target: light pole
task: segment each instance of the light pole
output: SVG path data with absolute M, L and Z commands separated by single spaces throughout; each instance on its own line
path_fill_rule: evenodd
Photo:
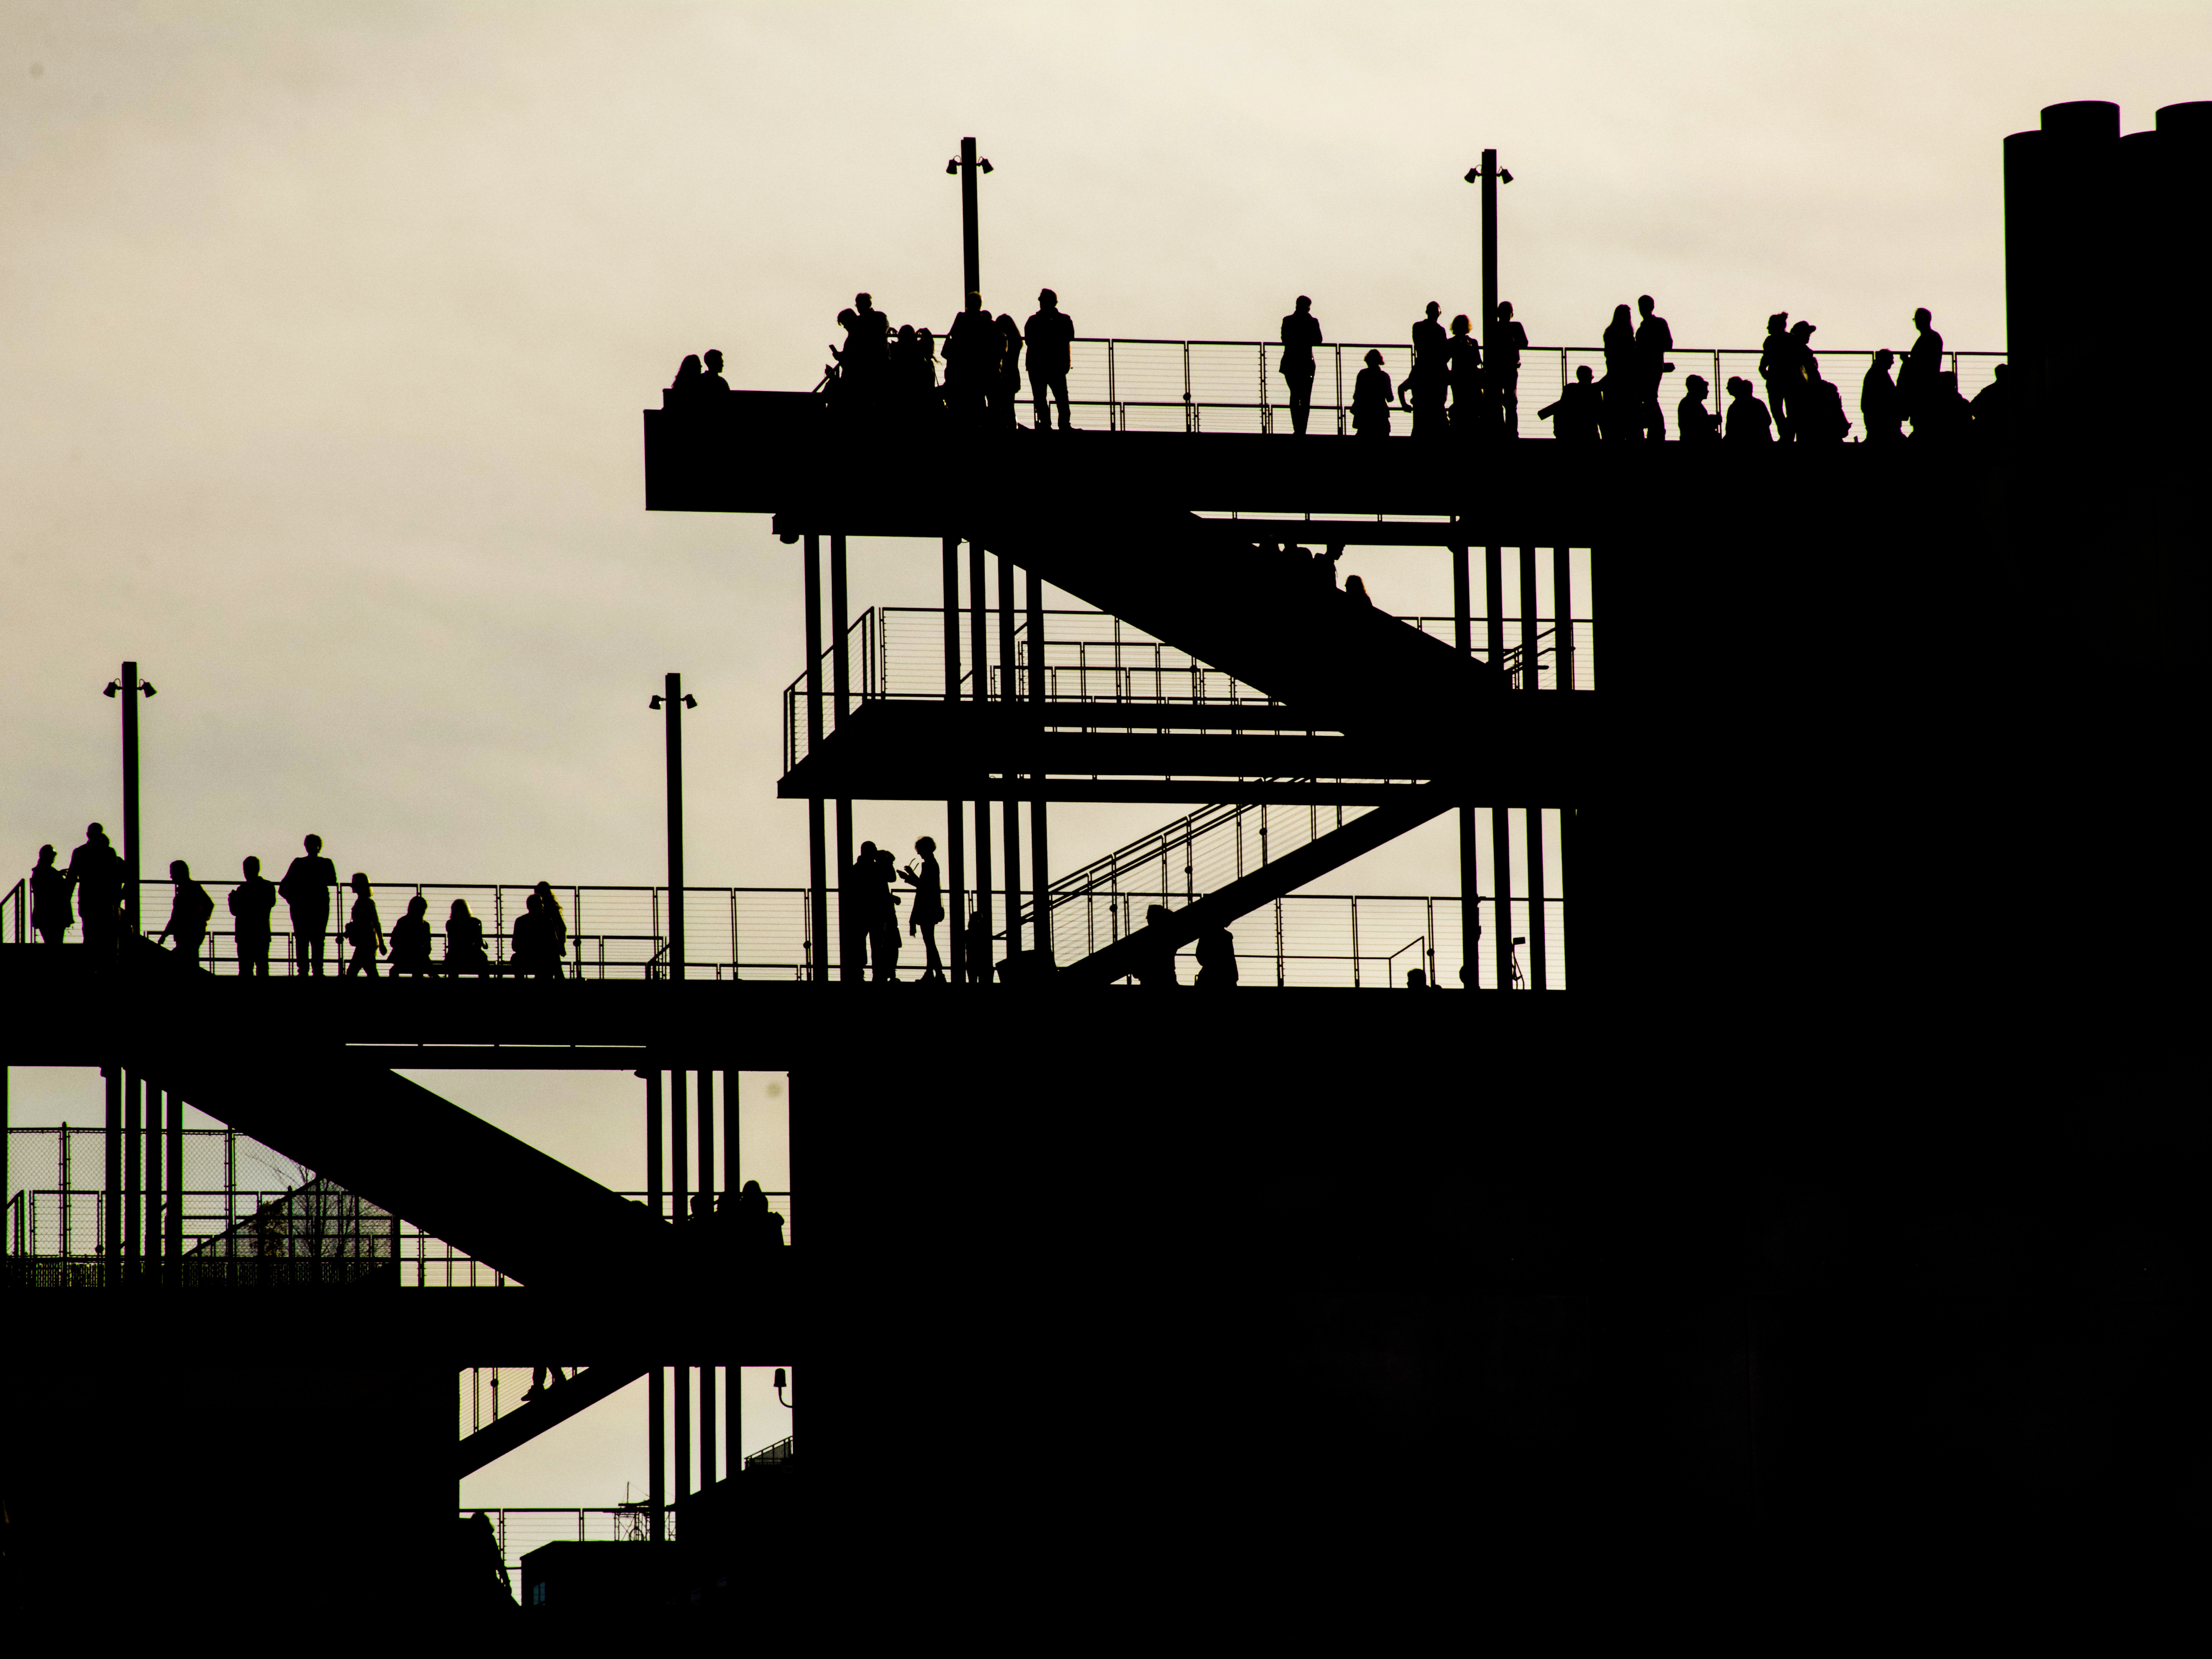
M 1483 350 L 1486 365 L 1494 362 L 1498 304 L 1497 246 L 1497 185 L 1512 182 L 1512 174 L 1498 166 L 1496 149 L 1487 148 L 1481 152 L 1481 163 L 1465 175 L 1465 181 L 1480 184 L 1481 272 Z
M 991 161 L 977 157 L 975 139 L 971 137 L 962 139 L 960 156 L 947 162 L 946 173 L 960 176 L 962 192 L 963 277 L 962 310 L 967 307 L 968 295 L 980 292 L 980 240 L 978 218 L 977 175 L 994 172 Z
M 125 926 L 131 935 L 141 932 L 140 890 L 138 695 L 150 698 L 156 694 L 155 688 L 140 679 L 136 661 L 123 662 L 120 678 L 109 683 L 103 694 L 110 698 L 121 697 Z
M 665 710 L 666 757 L 666 796 L 668 881 L 670 890 L 668 973 L 672 982 L 684 978 L 683 806 L 681 714 L 685 708 L 696 708 L 696 699 L 682 692 L 679 674 L 672 672 L 665 675 L 664 694 L 650 698 L 649 708 Z

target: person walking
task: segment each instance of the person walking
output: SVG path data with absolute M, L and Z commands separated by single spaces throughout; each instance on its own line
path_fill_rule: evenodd
M 1311 313 L 1310 296 L 1297 295 L 1293 312 L 1283 318 L 1280 330 L 1281 354 L 1278 368 L 1287 385 L 1294 434 L 1306 435 L 1310 415 L 1312 386 L 1316 370 L 1314 351 L 1324 343 L 1320 325 Z
M 908 934 L 919 934 L 924 943 L 926 956 L 922 982 L 945 982 L 944 966 L 935 938 L 935 930 L 945 918 L 940 867 L 935 856 L 936 842 L 926 835 L 916 841 L 915 850 L 920 862 L 900 872 L 902 878 L 915 890 L 915 903 L 908 918 Z
M 234 939 L 240 977 L 268 977 L 272 928 L 271 921 L 277 888 L 262 876 L 260 861 L 257 856 L 247 856 L 242 862 L 243 880 L 227 895 L 226 905 L 233 918 Z
M 359 975 L 377 978 L 376 962 L 386 948 L 385 936 L 366 874 L 357 872 L 351 877 L 350 888 L 356 896 L 345 932 L 346 940 L 354 946 L 354 953 L 345 964 L 343 977 L 351 977 Z
M 1056 400 L 1061 432 L 1071 430 L 1066 377 L 1072 365 L 1072 344 L 1075 332 L 1072 319 L 1059 311 L 1056 293 L 1046 288 L 1038 295 L 1039 309 L 1029 320 L 1024 330 L 1036 427 L 1040 432 L 1051 430 L 1048 404 L 1048 392 Z
M 338 885 L 333 862 L 321 855 L 324 843 L 320 836 L 311 834 L 304 838 L 305 856 L 295 858 L 276 888 L 287 902 L 292 923 L 295 974 L 321 976 L 323 973 L 331 890 Z
M 173 886 L 170 917 L 155 943 L 173 939 L 175 954 L 196 964 L 205 946 L 208 927 L 214 908 L 212 898 L 191 877 L 186 860 L 172 860 L 168 870 Z
M 1497 308 L 1495 333 L 1489 373 L 1490 390 L 1503 437 L 1518 437 L 1517 380 L 1522 353 L 1529 344 L 1524 327 L 1514 319 L 1514 308 L 1510 301 L 1500 301 Z
M 57 849 L 51 844 L 42 845 L 29 878 L 32 927 L 45 942 L 52 945 L 62 943 L 70 922 L 70 884 L 68 876 L 56 865 Z
M 1636 330 L 1635 339 L 1642 375 L 1642 435 L 1652 441 L 1665 441 L 1666 428 L 1658 391 L 1666 374 L 1672 372 L 1675 365 L 1666 360 L 1673 347 L 1671 330 L 1665 319 L 1656 315 L 1653 296 L 1646 295 L 1640 296 L 1637 305 L 1642 320 Z
M 1364 357 L 1365 365 L 1356 379 L 1352 409 L 1352 422 L 1357 437 L 1379 441 L 1390 435 L 1393 384 L 1383 367 L 1383 355 L 1379 349 L 1370 349 Z
M 73 852 L 66 874 L 67 884 L 76 896 L 84 944 L 111 954 L 114 950 L 121 928 L 119 909 L 125 872 L 120 855 L 114 850 L 100 823 L 88 824 L 86 842 Z
M 1423 318 L 1412 325 L 1413 364 L 1401 394 L 1410 391 L 1413 416 L 1413 436 L 1417 439 L 1435 439 L 1444 435 L 1446 396 L 1449 382 L 1449 335 L 1438 319 L 1442 310 L 1437 301 L 1427 302 Z

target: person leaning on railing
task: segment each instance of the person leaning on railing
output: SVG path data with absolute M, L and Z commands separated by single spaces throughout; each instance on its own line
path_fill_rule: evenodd
M 173 939 L 174 952 L 186 961 L 196 963 L 205 945 L 208 926 L 213 914 L 213 901 L 204 887 L 192 879 L 186 860 L 172 860 L 168 870 L 173 884 L 172 909 L 168 921 L 155 943 Z

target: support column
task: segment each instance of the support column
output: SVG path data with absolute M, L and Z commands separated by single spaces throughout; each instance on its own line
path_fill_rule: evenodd
M 991 975 L 994 895 L 993 841 L 989 801 L 980 798 L 975 804 L 975 912 L 979 939 L 972 947 L 981 965 L 981 976 L 973 982 L 988 984 Z M 988 573 L 986 548 L 971 537 L 969 543 L 969 574 L 971 696 L 976 703 L 989 701 Z
M 145 1088 L 143 1132 L 145 1152 L 144 1220 L 143 1238 L 143 1279 L 149 1285 L 159 1285 L 162 1275 L 162 1238 L 165 1229 L 165 1136 L 163 1131 L 163 1090 L 149 1084 Z
M 143 1142 L 142 1122 L 143 1079 L 135 1072 L 125 1072 L 124 1087 L 124 1209 L 123 1273 L 126 1280 L 135 1280 L 139 1271 L 142 1242 L 143 1200 Z
M 165 1254 L 168 1282 L 181 1288 L 183 1283 L 181 1267 L 184 1243 L 184 1212 L 183 1157 L 184 1145 L 183 1100 L 173 1091 L 167 1097 L 167 1195 Z
M 675 1493 L 674 1499 L 678 1504 L 691 1493 L 691 1369 L 688 1364 L 670 1368 L 673 1387 Z
M 703 1491 L 712 1487 L 717 1482 L 716 1392 L 715 1367 L 710 1364 L 700 1367 L 699 1394 L 700 1488 Z
M 1051 950 L 1048 895 L 1048 805 L 1042 793 L 1042 778 L 1034 778 L 1041 791 L 1030 802 L 1031 890 L 1033 909 L 1033 947 L 1041 953 Z M 1042 601 L 1043 583 L 1032 571 L 1025 573 L 1027 622 L 1029 641 L 1029 701 L 1040 708 L 1047 700 L 1048 667 Z
M 703 1068 L 698 1072 L 697 1145 L 697 1194 L 708 1200 L 706 1207 L 711 1217 L 714 1188 L 714 1172 L 715 1137 L 714 1072 Z
M 656 1543 L 665 1541 L 665 1459 L 666 1449 L 665 1413 L 665 1384 L 663 1368 L 656 1366 L 651 1370 L 648 1403 L 648 1505 L 650 1540 Z
M 684 1225 L 689 1217 L 688 1143 L 688 1074 L 683 1068 L 673 1068 L 668 1073 L 670 1115 L 669 1139 L 670 1213 L 678 1226 Z
M 1006 778 L 1007 793 L 1002 800 L 1002 830 L 1005 844 L 1005 884 L 1004 899 L 1009 958 L 1021 948 L 1018 929 L 1021 907 L 1020 867 L 1021 843 L 1018 805 L 1013 792 L 1015 780 L 1010 773 Z M 1015 593 L 1012 566 L 1002 553 L 998 559 L 998 589 L 1002 701 L 1011 703 L 1018 701 L 1019 678 L 1016 665 L 1015 622 Z
M 124 1148 L 123 1072 L 119 1066 L 102 1067 L 105 1092 L 104 1144 L 105 1159 L 101 1250 L 103 1257 L 102 1285 L 111 1287 L 122 1282 L 121 1272 L 124 1208 L 123 1156 Z
M 1462 947 L 1460 975 L 1462 988 L 1474 989 L 1479 986 L 1479 945 L 1481 934 L 1480 908 L 1480 861 L 1476 828 L 1476 807 L 1464 801 L 1458 809 L 1459 868 Z M 1470 550 L 1466 543 L 1451 546 L 1455 647 L 1462 656 L 1472 656 L 1474 647 L 1472 627 Z M 1432 957 L 1430 971 L 1435 972 Z
M 806 726 L 809 754 L 817 753 L 823 740 L 821 654 L 821 567 L 818 536 L 810 532 L 804 537 L 804 561 Z M 828 982 L 830 957 L 827 853 L 823 799 L 817 795 L 809 798 L 811 979 L 816 983 Z
M 854 936 L 851 887 L 854 845 L 851 801 L 842 798 L 836 801 L 836 878 L 839 898 L 838 975 L 843 982 L 856 982 L 864 977 L 865 942 Z M 832 661 L 835 723 L 839 728 L 850 714 L 850 669 L 848 634 L 849 622 L 846 537 L 834 533 L 830 538 L 830 651 Z
M 1493 939 L 1497 990 L 1510 990 L 1512 957 L 1511 935 L 1511 883 L 1510 864 L 1510 809 L 1494 805 L 1491 811 L 1492 848 L 1492 878 L 1495 930 Z
M 1539 665 L 1540 623 L 1537 590 L 1537 550 L 1532 546 L 1522 546 L 1519 550 L 1519 592 L 1524 690 L 1535 691 L 1540 686 Z
M 658 1070 L 636 1072 L 647 1083 L 646 1153 L 647 1207 L 656 1219 L 664 1218 L 663 1195 L 662 1096 L 661 1073 Z
M 1571 592 L 1571 550 L 1564 545 L 1553 549 L 1553 605 L 1557 671 L 1557 688 L 1562 690 L 1575 690 L 1574 666 L 1575 652 Z
M 965 896 L 966 865 L 964 808 L 957 799 L 946 802 L 946 859 L 945 901 L 950 983 L 963 984 L 966 958 L 963 944 L 967 916 Z M 961 663 L 958 538 L 948 536 L 942 540 L 943 636 L 945 702 L 957 704 L 960 699 Z
M 1531 918 L 1528 940 L 1530 947 L 1529 984 L 1532 990 L 1547 989 L 1547 944 L 1544 925 L 1545 866 L 1545 845 L 1541 807 L 1531 805 L 1523 809 L 1526 826 L 1526 876 Z
M 1495 668 L 1502 668 L 1504 657 L 1504 612 L 1502 547 L 1492 546 L 1486 549 L 1486 648 L 1491 665 Z

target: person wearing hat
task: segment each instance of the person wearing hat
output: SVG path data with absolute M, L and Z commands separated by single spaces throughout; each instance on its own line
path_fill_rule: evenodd
M 1394 392 L 1392 380 L 1383 368 L 1384 358 L 1380 349 L 1371 349 L 1365 354 L 1365 366 L 1356 379 L 1352 411 L 1355 432 L 1358 436 L 1373 439 L 1387 438 L 1390 434 L 1390 407 Z
M 1024 331 L 1032 393 L 1036 428 L 1041 432 L 1051 430 L 1048 394 L 1057 399 L 1060 431 L 1071 429 L 1066 378 L 1071 364 L 1074 326 L 1071 319 L 1058 310 L 1056 293 L 1048 287 L 1038 294 L 1040 308 L 1028 321 Z
M 1310 311 L 1310 297 L 1301 295 L 1296 298 L 1294 312 L 1283 318 L 1280 332 L 1282 352 L 1278 368 L 1288 385 L 1293 431 L 1299 436 L 1307 433 L 1310 410 L 1312 385 L 1316 373 L 1315 349 L 1323 343 L 1320 325 Z
M 1862 382 L 1860 406 L 1865 441 L 1888 441 L 1901 438 L 1901 417 L 1898 390 L 1891 374 L 1895 355 L 1887 349 L 1877 351 Z
M 1700 375 L 1691 374 L 1686 379 L 1686 393 L 1678 404 L 1678 434 L 1680 442 L 1698 443 L 1717 440 L 1720 436 L 1720 420 L 1718 415 L 1706 407 L 1705 401 L 1709 390 L 1708 382 Z

